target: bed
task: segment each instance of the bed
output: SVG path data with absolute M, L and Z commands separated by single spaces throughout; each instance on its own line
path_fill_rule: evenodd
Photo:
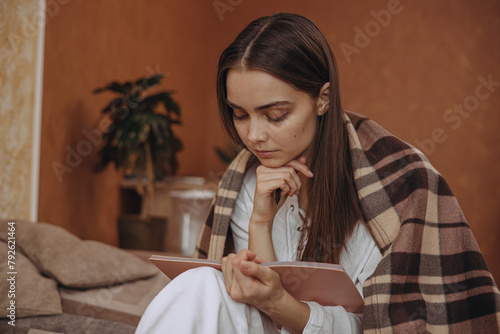
M 153 251 L 124 250 L 94 241 L 83 241 L 62 228 L 46 223 L 33 223 L 19 220 L 11 221 L 0 221 L 0 270 L 2 277 L 0 284 L 0 333 L 27 333 L 31 334 L 64 333 L 134 333 L 141 316 L 149 303 L 170 280 L 147 260 Z

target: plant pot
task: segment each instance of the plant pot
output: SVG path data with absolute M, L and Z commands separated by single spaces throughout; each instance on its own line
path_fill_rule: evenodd
M 121 215 L 118 220 L 119 244 L 119 248 L 132 249 L 150 250 L 157 251 L 162 251 L 164 243 L 167 219 L 165 217 L 133 215 Z
M 190 189 L 186 190 L 174 190 L 169 192 L 169 196 L 171 201 L 171 212 L 169 216 L 169 223 L 166 237 L 165 250 L 171 252 L 181 254 L 184 256 L 192 256 L 199 236 L 210 210 L 212 201 L 215 195 L 215 191 L 206 189 Z

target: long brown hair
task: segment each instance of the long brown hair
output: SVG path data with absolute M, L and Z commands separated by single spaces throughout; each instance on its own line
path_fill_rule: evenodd
M 321 88 L 325 83 L 330 82 L 330 93 L 329 110 L 323 115 L 318 117 L 317 130 L 313 141 L 311 169 L 315 176 L 308 182 L 308 204 L 305 221 L 311 222 L 304 225 L 299 249 L 303 261 L 311 261 L 338 263 L 341 251 L 345 248 L 347 239 L 354 229 L 356 222 L 362 218 L 353 177 L 348 135 L 340 98 L 338 72 L 335 59 L 327 41 L 320 31 L 310 20 L 297 14 L 281 13 L 257 19 L 249 24 L 223 52 L 219 60 L 217 80 L 217 98 L 224 128 L 235 142 L 242 144 L 233 123 L 233 111 L 226 103 L 227 93 L 226 80 L 229 69 L 256 69 L 264 71 L 307 93 L 313 98 L 318 98 Z

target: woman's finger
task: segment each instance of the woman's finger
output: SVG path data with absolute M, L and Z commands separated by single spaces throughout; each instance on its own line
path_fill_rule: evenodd
M 254 262 L 246 261 L 241 261 L 238 268 L 240 269 L 241 273 L 247 276 L 253 277 L 261 282 L 265 285 L 270 285 L 270 281 L 274 280 L 274 275 L 277 274 L 275 271 L 265 266 L 261 266 L 260 264 Z
M 250 257 L 248 260 L 255 263 L 259 264 L 266 263 L 267 261 L 261 258 L 256 255 L 254 255 L 256 256 L 250 259 Z
M 248 261 L 239 261 L 238 267 L 234 268 L 234 279 L 233 283 L 237 283 L 238 292 L 242 294 L 238 298 L 246 298 L 245 302 L 249 302 L 257 292 L 258 287 L 259 287 L 256 281 L 257 279 L 252 276 L 252 272 L 247 267 L 251 264 L 255 266 L 259 266 L 258 264 Z
M 312 172 L 309 168 L 305 163 L 305 156 L 304 158 L 303 156 L 298 159 L 300 160 L 295 159 L 286 164 L 289 166 L 293 168 L 298 172 L 302 173 L 306 177 L 310 178 L 314 176 Z
M 248 249 L 243 249 L 237 254 L 245 254 L 245 257 L 242 256 L 242 260 L 253 261 L 251 262 L 260 263 L 258 264 L 267 262 L 266 260 L 259 257 L 258 257 L 256 253 Z
M 235 254 L 229 254 L 228 256 L 223 258 L 222 261 L 222 267 L 224 279 L 227 291 L 230 292 L 231 287 L 233 283 L 233 277 L 234 275 L 232 266 L 231 261 L 231 259 L 235 257 Z
M 302 185 L 299 177 L 295 170 L 291 165 L 290 167 L 288 167 L 290 171 L 291 180 L 289 181 L 293 181 L 290 191 L 288 193 L 289 196 L 298 195 L 298 193 Z
M 278 188 L 282 189 L 282 196 L 284 196 L 289 192 L 291 196 L 299 189 L 301 185 L 301 181 L 293 167 L 287 166 L 262 171 L 257 176 L 257 181 L 265 192 L 271 192 Z
M 280 278 L 278 273 L 268 267 L 262 266 L 254 262 L 246 261 L 241 261 L 238 269 L 235 273 L 235 280 L 237 280 L 240 290 L 246 298 L 246 302 L 252 305 L 257 306 L 267 304 L 272 300 L 278 299 L 283 292 Z

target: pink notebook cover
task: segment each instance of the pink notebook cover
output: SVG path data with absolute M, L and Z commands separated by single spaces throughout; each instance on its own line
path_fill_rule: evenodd
M 268 266 L 280 274 L 283 287 L 298 300 L 307 301 L 314 301 L 324 306 L 329 306 L 342 305 L 348 312 L 361 313 L 363 308 L 363 299 L 352 281 L 348 275 L 340 265 L 310 262 L 268 262 L 260 265 Z M 166 275 L 172 279 L 187 270 L 203 266 L 208 266 L 221 271 L 221 261 L 214 261 L 188 258 L 153 255 L 148 259 L 154 264 Z

